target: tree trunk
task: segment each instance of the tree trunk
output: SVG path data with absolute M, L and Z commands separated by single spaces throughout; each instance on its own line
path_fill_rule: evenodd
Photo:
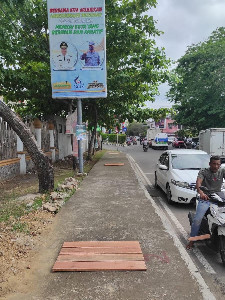
M 38 146 L 34 137 L 31 133 L 29 129 L 15 113 L 11 110 L 10 110 L 8 106 L 3 103 L 3 101 L 0 101 L 0 115 L 12 128 L 20 138 L 24 145 L 34 164 L 38 174 L 39 184 L 39 192 L 42 193 L 48 191 L 54 190 L 54 173 L 53 166 L 51 165 L 49 160 L 39 148 L 38 150 Z
M 97 110 L 96 103 L 93 103 L 94 111 L 94 119 L 93 124 L 94 128 L 91 132 L 91 139 L 88 145 L 88 151 L 87 160 L 92 160 L 92 155 L 94 154 L 96 134 L 97 126 Z
M 94 143 L 96 134 L 96 128 L 94 125 L 94 129 L 91 131 L 91 139 L 88 145 L 88 151 L 87 160 L 92 160 L 92 156 L 94 147 Z

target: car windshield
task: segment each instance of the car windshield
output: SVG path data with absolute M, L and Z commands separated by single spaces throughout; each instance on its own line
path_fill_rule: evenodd
M 210 156 L 206 154 L 173 154 L 171 155 L 172 159 L 172 168 L 175 169 L 194 169 L 192 170 L 198 169 L 205 168 L 209 167 L 209 164 Z

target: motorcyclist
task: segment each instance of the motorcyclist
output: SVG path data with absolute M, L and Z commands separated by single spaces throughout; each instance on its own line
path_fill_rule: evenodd
M 142 145 L 143 143 L 143 149 L 146 147 L 148 147 L 148 143 L 147 138 L 144 138 Z
M 209 164 L 209 168 L 201 169 L 198 174 L 196 184 L 196 188 L 199 195 L 199 200 L 195 216 L 192 223 L 190 237 L 193 237 L 198 236 L 199 231 L 201 223 L 202 220 L 204 216 L 210 205 L 209 198 L 200 188 L 202 186 L 206 187 L 209 191 L 217 192 L 221 191 L 221 189 L 223 182 L 223 178 L 225 178 L 225 170 L 224 168 L 220 168 L 221 164 L 221 161 L 219 156 L 211 156 Z M 191 241 L 190 240 L 186 247 L 188 249 L 192 249 L 195 242 Z

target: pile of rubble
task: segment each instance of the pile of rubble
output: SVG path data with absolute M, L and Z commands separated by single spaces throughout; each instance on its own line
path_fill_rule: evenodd
M 63 183 L 58 186 L 57 191 L 53 192 L 50 193 L 50 199 L 42 205 L 43 210 L 46 210 L 52 213 L 57 213 L 60 208 L 64 205 L 66 200 L 71 196 L 71 192 L 78 189 L 78 182 L 75 178 L 71 177 L 68 177 Z
M 28 194 L 17 199 L 17 202 L 21 201 L 21 202 L 25 203 L 27 208 L 32 210 L 33 205 L 34 206 L 36 198 L 37 199 L 42 198 L 43 202 L 41 209 L 42 207 L 42 209 L 52 213 L 57 213 L 60 208 L 64 205 L 66 201 L 71 195 L 73 191 L 78 189 L 78 187 L 79 181 L 72 177 L 70 177 L 65 179 L 63 183 L 58 185 L 58 187 L 56 191 L 50 193 L 50 195 L 32 194 Z

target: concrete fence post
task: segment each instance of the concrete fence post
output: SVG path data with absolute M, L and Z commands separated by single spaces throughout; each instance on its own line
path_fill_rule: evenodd
M 53 122 L 49 121 L 51 122 L 48 122 L 48 126 L 50 138 L 50 150 L 52 154 L 52 163 L 56 162 L 55 161 L 55 153 L 54 138 L 54 126 Z
M 37 144 L 39 149 L 41 149 L 41 132 L 42 124 L 40 120 L 36 118 L 35 118 L 33 122 L 35 129 L 35 133 Z
M 19 159 L 20 157 L 20 174 L 26 174 L 26 161 L 25 152 L 23 150 L 23 144 L 21 140 L 17 134 L 17 154 Z

